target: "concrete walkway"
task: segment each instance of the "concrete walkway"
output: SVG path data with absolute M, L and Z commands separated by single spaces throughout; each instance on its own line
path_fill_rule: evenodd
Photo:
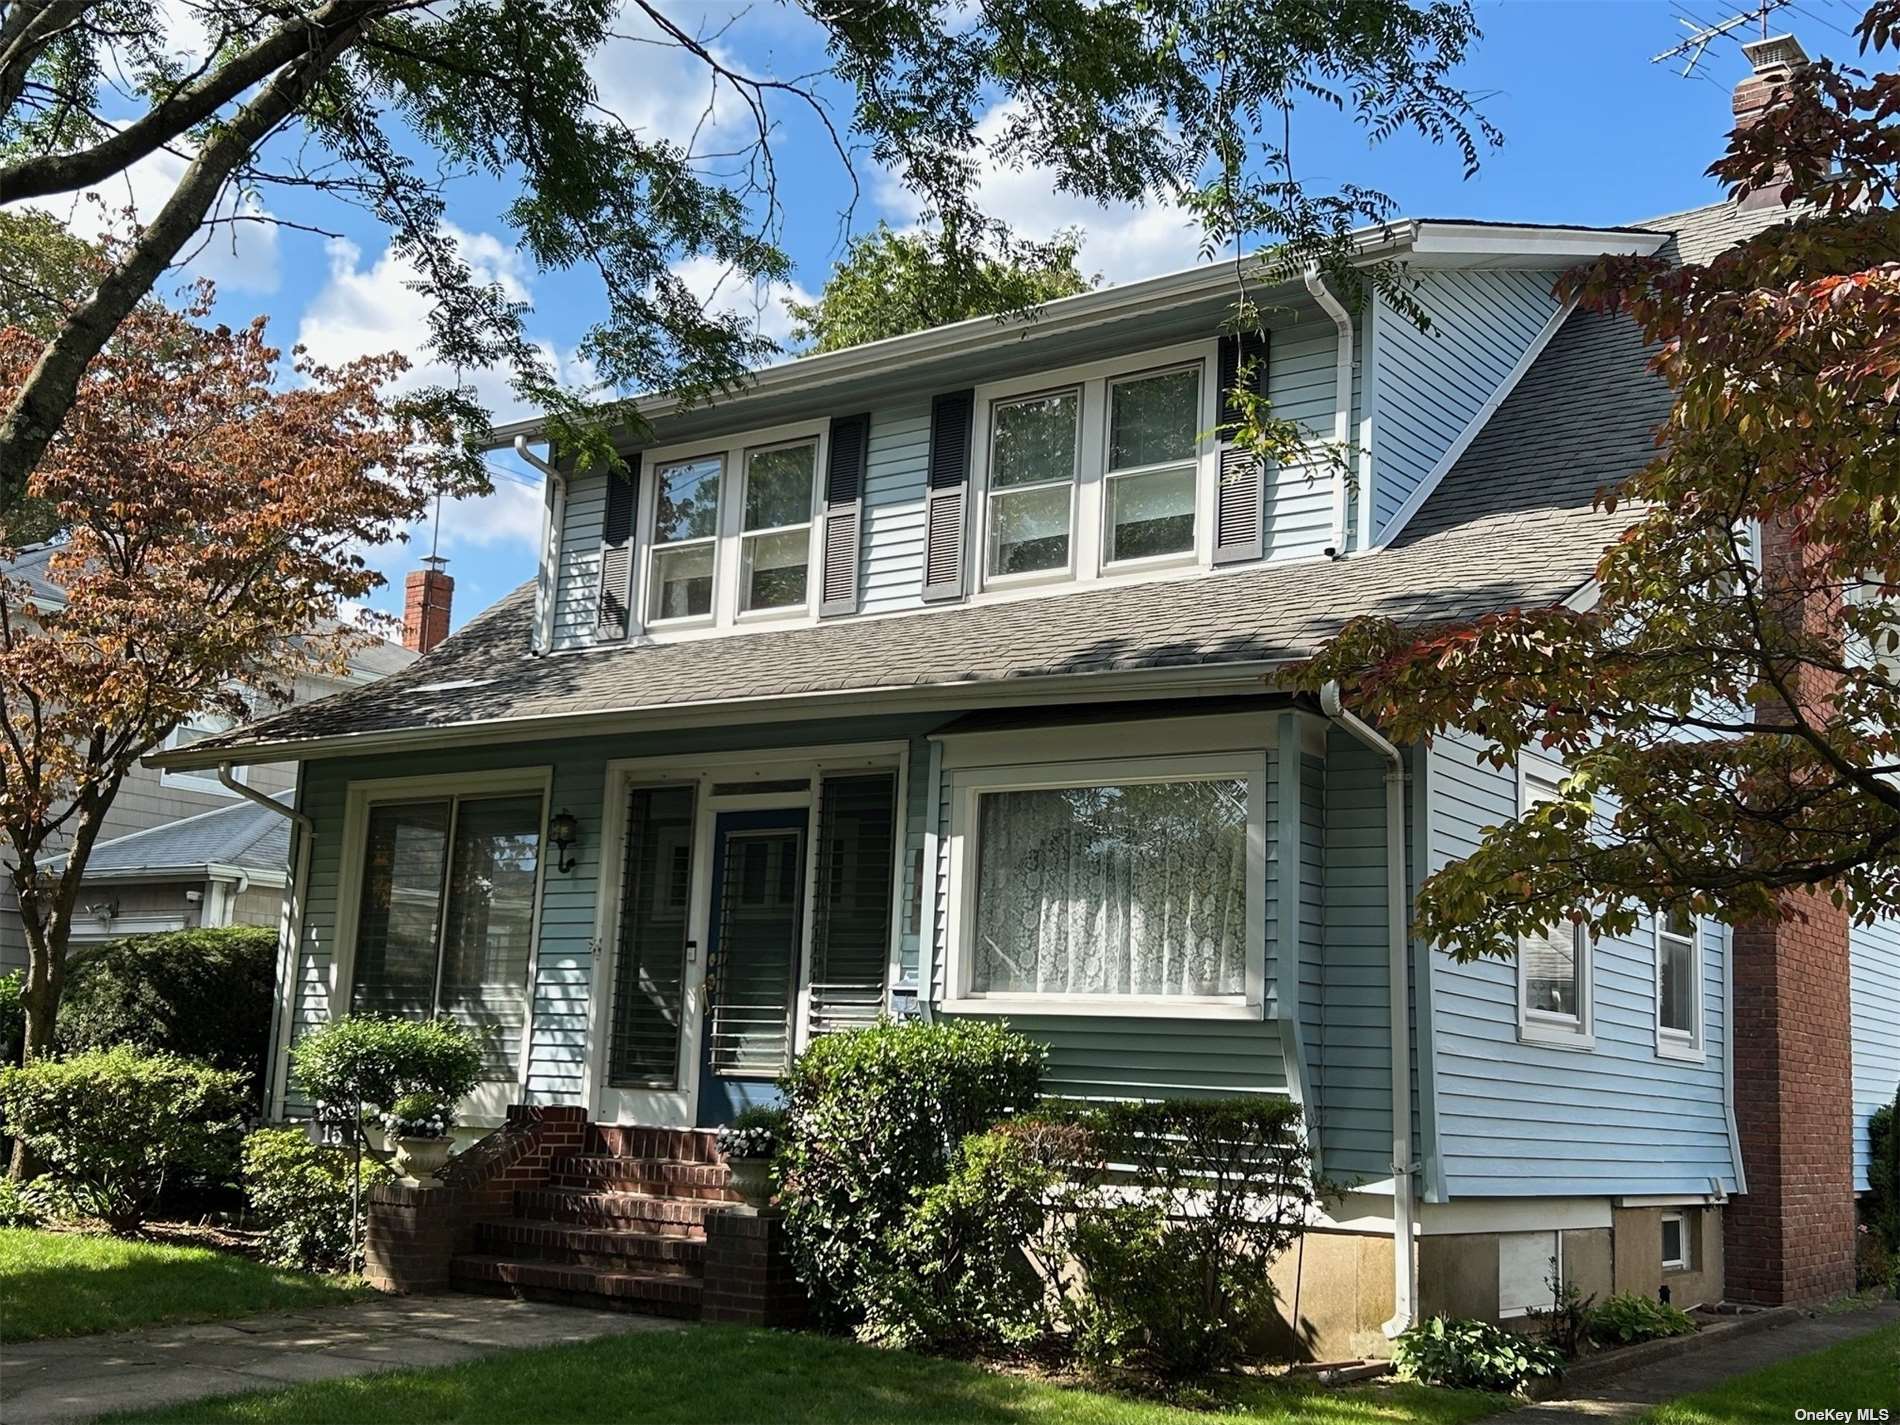
M 551 1345 L 639 1331 L 681 1329 L 681 1323 L 618 1313 L 465 1295 L 381 1299 L 306 1312 L 274 1313 L 214 1323 L 161 1327 L 128 1333 L 20 1343 L 0 1347 L 0 1421 L 13 1425 L 79 1421 L 110 1411 L 150 1407 L 296 1383 L 366 1374 L 390 1369 L 451 1365 L 505 1349 Z
M 1723 1384 L 1736 1377 L 1847 1341 L 1900 1321 L 1900 1302 L 1889 1301 L 1867 1309 L 1846 1309 L 1828 1314 L 1801 1317 L 1782 1325 L 1697 1346 L 1623 1374 L 1583 1385 L 1576 1394 L 1533 1404 L 1483 1420 L 1479 1425 L 1599 1425 L 1603 1422 L 1635 1420 L 1659 1404 Z M 1893 1404 L 1887 1401 L 1816 1400 L 1815 1408 L 1877 1407 Z

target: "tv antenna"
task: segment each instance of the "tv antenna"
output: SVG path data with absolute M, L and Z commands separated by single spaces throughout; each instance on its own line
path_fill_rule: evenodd
M 1678 58 L 1685 58 L 1682 77 L 1692 75 L 1709 46 L 1717 40 L 1753 24 L 1759 25 L 1759 37 L 1765 41 L 1769 36 L 1768 17 L 1771 12 L 1790 4 L 1792 0 L 1759 0 L 1753 8 L 1730 16 L 1714 24 L 1703 24 L 1687 16 L 1678 16 L 1679 22 L 1689 30 L 1688 36 L 1675 46 L 1653 57 L 1651 63 L 1671 62 Z

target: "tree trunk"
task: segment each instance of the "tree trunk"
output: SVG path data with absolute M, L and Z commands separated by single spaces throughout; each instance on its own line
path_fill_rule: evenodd
M 29 941 L 29 963 L 27 979 L 21 997 L 25 1018 L 22 1064 L 27 1064 L 52 1053 L 57 1012 L 64 981 L 64 932 L 60 936 L 59 952 L 56 957 L 48 954 L 49 942 L 45 929 L 29 922 L 27 930 Z M 39 1166 L 24 1139 L 15 1137 L 7 1175 L 16 1182 L 23 1182 L 37 1174 Z

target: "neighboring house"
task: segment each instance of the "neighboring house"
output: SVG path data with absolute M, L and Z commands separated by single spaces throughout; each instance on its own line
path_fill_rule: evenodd
M 134 933 L 236 924 L 279 925 L 287 876 L 285 823 L 222 785 L 214 774 L 136 766 L 125 779 L 107 815 L 82 885 L 72 933 L 74 943 L 92 943 Z M 304 675 L 293 681 L 293 706 L 370 682 L 407 666 L 419 656 L 417 648 L 381 641 L 351 653 L 347 677 Z M 0 845 L 0 974 L 26 964 L 26 942 L 10 878 L 11 852 Z M 43 544 L 24 551 L 3 570 L 44 606 L 58 605 L 65 596 L 46 572 L 56 548 Z M 245 785 L 268 796 L 286 797 L 294 787 L 295 768 L 262 764 L 236 773 Z M 177 728 L 164 745 L 178 749 L 232 726 L 222 715 L 204 713 Z
M 1076 1097 L 1261 1094 L 1301 1104 L 1323 1174 L 1345 1187 L 1283 1270 L 1288 1309 L 1315 1350 L 1358 1350 L 1408 1313 L 1516 1316 L 1543 1302 L 1551 1258 L 1588 1292 L 1669 1290 L 1676 1303 L 1817 1296 L 1852 1283 L 1852 1177 L 1868 1111 L 1899 1078 L 1900 936 L 1855 933 L 1851 989 L 1846 925 L 1747 931 L 1667 917 L 1593 944 L 1555 929 L 1510 961 L 1463 965 L 1405 936 L 1410 887 L 1552 788 L 1562 769 L 1535 758 L 1499 773 L 1456 736 L 1387 756 L 1366 726 L 1275 681 L 1355 614 L 1425 621 L 1588 597 L 1596 558 L 1621 525 L 1592 496 L 1645 464 L 1669 401 L 1629 323 L 1560 308 L 1550 294 L 1558 273 L 1602 252 L 1709 257 L 1777 216 L 1724 204 L 1620 229 L 1411 220 L 1363 238 L 1364 259 L 1405 261 L 1433 325 L 1425 335 L 1377 299 L 1354 316 L 1316 279 L 1270 293 L 1264 392 L 1312 433 L 1313 465 L 1258 472 L 1208 438 L 1239 349 L 1220 335 L 1234 274 L 1208 266 L 1048 303 L 1032 321 L 973 321 L 776 366 L 711 408 L 648 402 L 653 439 L 627 454 L 635 476 L 552 473 L 541 574 L 399 675 L 165 755 L 171 770 L 298 764 L 298 891 L 276 1030 L 273 1111 L 304 1108 L 284 1069 L 294 1036 L 348 1009 L 453 1014 L 488 1034 L 491 1074 L 467 1112 L 493 1124 L 510 1103 L 581 1105 L 597 1123 L 692 1129 L 763 1098 L 801 1045 L 879 1014 L 1000 1017 L 1050 1046 L 1048 1090 Z M 572 1242 L 543 1222 L 457 1267 L 470 1280 L 641 1294 L 586 1251 L 644 1251 L 641 1231 Z M 1723 1226 L 1747 1193 L 1802 1234 Z M 1797 962 L 1813 966 L 1826 995 L 1760 988 Z M 1350 480 L 1316 457 L 1329 443 L 1351 455 Z

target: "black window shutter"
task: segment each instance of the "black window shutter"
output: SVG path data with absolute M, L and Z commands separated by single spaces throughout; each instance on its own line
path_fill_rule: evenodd
M 864 488 L 870 425 L 869 413 L 832 419 L 829 435 L 822 540 L 820 615 L 827 616 L 856 613 L 859 601 L 859 568 Z
M 635 548 L 634 525 L 642 457 L 637 453 L 627 458 L 625 471 L 610 471 L 607 478 L 606 505 L 600 554 L 600 576 L 595 635 L 598 642 L 625 640 L 632 628 L 631 612 L 633 561 Z
M 965 552 L 974 396 L 972 389 L 938 395 L 933 401 L 925 512 L 926 536 L 922 597 L 930 601 L 963 599 L 965 592 L 967 562 Z
M 1242 449 L 1224 441 L 1220 451 L 1213 561 L 1217 564 L 1259 559 L 1264 555 L 1265 472 L 1259 462 Z M 1250 331 L 1221 337 L 1219 344 L 1220 421 L 1224 427 L 1242 419 L 1232 395 L 1242 362 L 1253 362 L 1256 391 L 1263 395 L 1267 392 L 1268 346 L 1264 332 Z

